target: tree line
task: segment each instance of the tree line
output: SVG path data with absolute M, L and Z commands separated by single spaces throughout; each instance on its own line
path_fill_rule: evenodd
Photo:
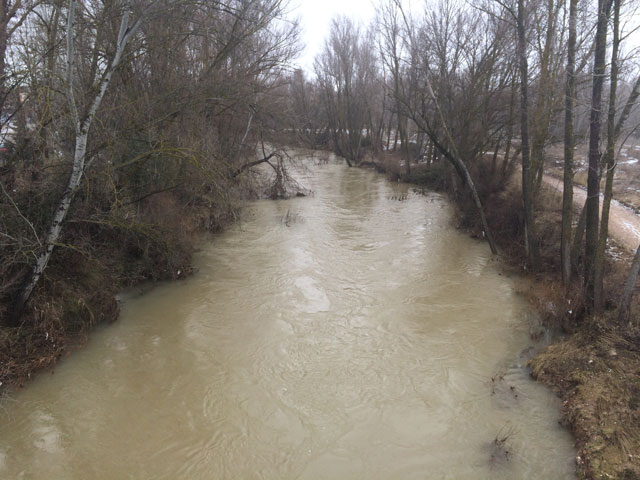
M 283 145 L 294 144 L 333 149 L 351 166 L 394 151 L 400 159 L 404 178 L 427 175 L 472 204 L 492 252 L 499 250 L 486 213 L 486 200 L 518 179 L 521 186 L 519 216 L 527 266 L 535 272 L 541 269 L 538 207 L 541 202 L 548 148 L 556 143 L 564 146 L 564 181 L 561 244 L 557 253 L 565 285 L 580 281 L 588 311 L 602 311 L 604 266 L 615 169 L 620 145 L 640 124 L 637 103 L 640 87 L 638 52 L 631 42 L 636 5 L 626 0 L 485 0 L 470 3 L 459 0 L 432 0 L 409 12 L 401 0 L 379 0 L 371 25 L 360 25 L 346 18 L 336 18 L 311 73 L 291 68 L 300 49 L 299 27 L 286 0 L 13 0 L 0 3 L 0 250 L 0 309 L 5 325 L 18 325 L 34 293 L 56 290 L 55 281 L 41 282 L 53 261 L 60 277 L 69 258 L 119 272 L 125 283 L 155 276 L 160 269 L 171 278 L 184 262 L 184 234 L 194 226 L 213 230 L 235 214 L 239 199 L 256 193 L 255 167 L 265 164 L 277 178 L 269 193 L 274 197 L 286 195 L 281 183 L 288 178 Z M 576 145 L 588 142 L 588 198 L 584 208 L 574 211 L 572 193 Z M 137 266 L 124 271 L 107 254 L 96 263 L 100 251 L 115 242 Z M 639 248 L 621 304 L 620 315 L 625 317 L 640 264 Z

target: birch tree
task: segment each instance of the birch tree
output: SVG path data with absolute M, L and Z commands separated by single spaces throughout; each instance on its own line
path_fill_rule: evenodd
M 71 173 L 66 187 L 58 203 L 43 243 L 43 249 L 36 259 L 16 298 L 10 321 L 14 326 L 18 323 L 25 306 L 44 271 L 57 244 L 72 201 L 80 185 L 86 165 L 87 144 L 91 127 L 98 110 L 111 81 L 114 72 L 120 64 L 128 43 L 138 30 L 151 7 L 147 8 L 136 20 L 131 19 L 130 5 L 127 1 L 124 5 L 115 47 L 115 51 L 98 83 L 96 92 L 85 111 L 80 111 L 74 89 L 74 74 L 76 41 L 74 31 L 74 25 L 77 6 L 77 0 L 69 0 L 67 16 L 66 39 L 66 94 L 75 127 L 75 137 Z

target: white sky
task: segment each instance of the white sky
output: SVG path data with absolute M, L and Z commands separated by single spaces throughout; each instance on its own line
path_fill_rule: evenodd
M 293 0 L 291 4 L 293 16 L 301 18 L 302 38 L 305 45 L 305 49 L 298 60 L 300 66 L 309 73 L 313 71 L 313 60 L 316 54 L 319 53 L 329 32 L 331 20 L 338 15 L 345 15 L 365 25 L 375 16 L 375 10 L 373 0 Z
M 313 75 L 313 65 L 314 57 L 321 51 L 330 29 L 331 20 L 338 15 L 343 15 L 349 17 L 365 26 L 375 17 L 375 8 L 376 0 L 292 0 L 290 5 L 292 16 L 300 18 L 302 31 L 302 40 L 305 46 L 297 62 L 308 75 Z M 640 13 L 636 14 L 626 18 L 630 22 L 625 26 L 627 30 L 631 30 L 635 27 L 638 28 L 625 43 L 624 49 L 627 53 L 634 48 L 640 48 Z M 404 5 L 410 10 L 423 8 L 424 0 L 403 0 Z M 624 3 L 633 8 L 635 0 L 628 0 Z

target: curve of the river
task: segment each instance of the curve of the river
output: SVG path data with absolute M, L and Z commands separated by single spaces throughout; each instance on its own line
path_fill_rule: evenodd
M 569 434 L 558 425 L 559 402 L 548 390 L 530 380 L 524 366 L 535 316 L 494 262 L 487 246 L 456 231 L 451 225 L 451 209 L 438 194 L 413 194 L 408 186 L 390 183 L 374 173 L 330 163 L 297 170 L 301 183 L 315 192 L 312 196 L 284 201 L 260 201 L 248 207 L 242 222 L 204 244 L 196 259 L 200 271 L 183 282 L 159 285 L 146 294 L 124 296 L 120 321 L 94 332 L 88 346 L 63 362 L 52 375 L 44 374 L 0 405 L 0 479 L 571 479 L 574 453 Z M 507 454 L 493 440 L 506 437 Z

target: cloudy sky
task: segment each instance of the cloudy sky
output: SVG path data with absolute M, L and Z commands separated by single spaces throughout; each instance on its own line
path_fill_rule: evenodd
M 298 60 L 298 64 L 306 71 L 310 73 L 313 71 L 313 60 L 316 54 L 321 50 L 330 28 L 330 22 L 337 15 L 345 15 L 365 25 L 375 16 L 374 0 L 291 0 L 292 16 L 300 18 L 302 30 L 302 39 L 305 45 L 305 49 Z M 640 13 L 632 16 L 626 27 L 627 30 L 637 29 L 626 42 L 625 48 L 627 52 L 634 48 L 640 48 Z M 403 0 L 405 7 L 418 10 L 423 6 L 423 0 Z
M 313 68 L 313 58 L 321 49 L 330 27 L 331 20 L 337 15 L 345 15 L 365 24 L 375 16 L 375 10 L 372 0 L 293 0 L 291 4 L 293 8 L 293 15 L 301 18 L 302 38 L 306 46 L 305 50 L 299 60 L 299 64 L 307 71 L 311 72 Z

